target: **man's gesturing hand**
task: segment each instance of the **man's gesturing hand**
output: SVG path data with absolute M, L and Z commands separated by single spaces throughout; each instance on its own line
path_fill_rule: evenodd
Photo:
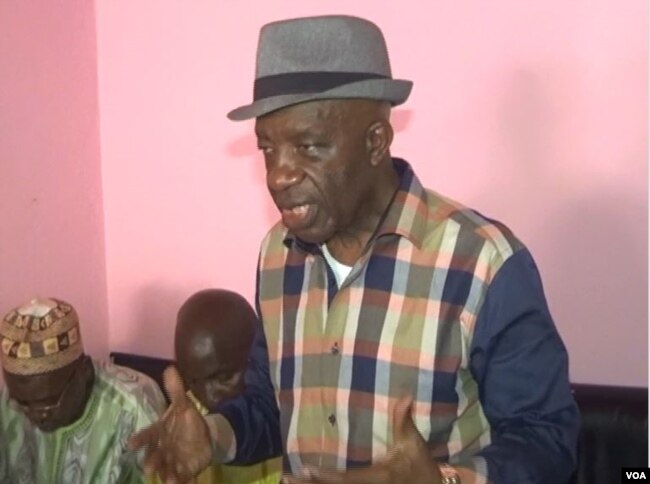
M 367 468 L 350 470 L 346 472 L 337 472 L 318 469 L 305 471 L 306 477 L 298 477 L 285 476 L 283 482 L 287 484 L 393 484 L 397 483 L 420 484 L 441 484 L 441 475 L 438 467 L 434 462 L 429 453 L 425 442 L 414 425 L 411 415 L 412 400 L 409 396 L 399 400 L 396 404 L 393 411 L 393 430 L 394 442 L 386 457 Z
M 188 397 L 177 369 L 173 366 L 166 369 L 163 376 L 165 389 L 171 400 L 170 406 L 158 422 L 132 436 L 128 444 L 133 451 L 145 447 L 145 457 L 144 464 L 147 475 L 157 473 L 162 481 L 167 484 L 178 484 L 188 482 L 208 466 L 212 458 L 212 448 L 209 431 L 203 418 Z

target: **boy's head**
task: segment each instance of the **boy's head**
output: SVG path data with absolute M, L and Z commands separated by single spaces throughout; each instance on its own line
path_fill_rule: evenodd
M 234 397 L 242 391 L 244 386 L 244 374 L 247 367 L 250 348 L 253 338 L 257 317 L 249 303 L 237 293 L 220 289 L 206 289 L 193 294 L 181 307 L 178 313 L 175 337 L 175 350 L 178 369 L 187 387 L 205 407 L 210 408 L 221 401 Z

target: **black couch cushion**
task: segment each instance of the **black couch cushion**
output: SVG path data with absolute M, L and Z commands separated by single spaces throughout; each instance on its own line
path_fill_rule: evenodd
M 578 466 L 571 484 L 616 484 L 621 482 L 621 467 L 648 467 L 648 388 L 643 388 L 580 384 L 573 384 L 572 389 L 582 417 L 582 424 L 578 448 Z
M 112 352 L 109 359 L 115 364 L 133 369 L 142 373 L 152 378 L 160 387 L 168 403 L 169 399 L 164 389 L 163 380 L 162 376 L 165 369 L 170 365 L 174 364 L 174 360 L 119 352 Z

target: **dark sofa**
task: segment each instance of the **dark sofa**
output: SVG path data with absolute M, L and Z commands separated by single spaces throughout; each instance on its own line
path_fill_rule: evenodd
M 578 456 L 578 467 L 570 484 L 616 484 L 621 482 L 621 467 L 648 467 L 648 388 L 643 388 L 580 384 L 572 384 L 573 391 L 582 415 L 582 426 L 579 439 Z
M 577 469 L 569 484 L 616 484 L 621 482 L 621 467 L 648 467 L 648 388 L 643 388 L 582 384 L 572 384 L 572 390 L 582 415 L 582 427 L 579 441 Z M 150 376 L 162 387 L 162 374 L 165 368 L 173 362 L 171 360 L 116 352 L 111 354 L 111 359 L 114 363 L 135 369 Z

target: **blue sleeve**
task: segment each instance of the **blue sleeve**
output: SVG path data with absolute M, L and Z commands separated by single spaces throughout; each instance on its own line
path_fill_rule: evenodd
M 248 368 L 245 377 L 245 390 L 243 394 L 236 398 L 218 405 L 214 412 L 222 414 L 229 422 L 235 435 L 236 443 L 236 451 L 234 459 L 228 464 L 245 465 L 260 462 L 270 458 L 282 455 L 282 445 L 280 431 L 280 418 L 274 390 L 270 378 L 268 350 L 258 302 L 258 297 L 256 293 L 256 307 L 259 318 L 251 350 Z M 257 288 L 259 288 L 259 272 Z
M 576 465 L 576 452 L 580 421 L 579 413 L 570 389 L 568 373 L 568 354 L 549 313 L 538 271 L 530 253 L 523 248 L 508 259 L 493 279 L 477 319 L 470 355 L 470 368 L 478 384 L 481 404 L 491 427 L 491 443 L 479 453 L 487 461 L 489 481 L 496 484 L 559 484 L 567 482 Z
M 256 331 L 249 364 L 245 379 L 246 388 L 243 394 L 237 398 L 219 405 L 215 411 L 224 415 L 229 422 L 234 432 L 236 440 L 236 452 L 234 460 L 228 463 L 243 465 L 256 463 L 282 454 L 282 447 L 280 435 L 279 414 L 274 392 L 270 379 L 268 361 L 268 352 L 262 324 L 260 322 Z

